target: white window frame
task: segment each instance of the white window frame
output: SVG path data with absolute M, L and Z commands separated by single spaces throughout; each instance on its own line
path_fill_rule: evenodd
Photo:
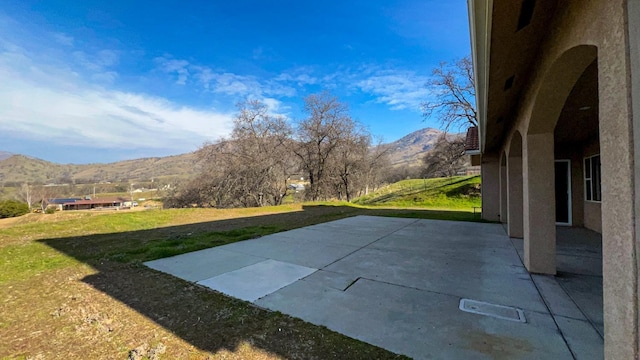
M 601 203 L 602 196 L 601 177 L 602 179 L 601 160 L 600 154 L 595 154 L 584 158 L 583 164 L 584 168 L 584 197 L 585 201 L 595 203 Z M 598 159 L 597 164 L 598 172 L 594 174 L 594 164 L 596 164 L 594 161 L 597 156 Z M 594 194 L 599 195 L 599 199 L 595 199 Z M 594 186 L 594 181 L 598 181 L 597 187 Z M 587 168 L 587 162 L 589 165 Z

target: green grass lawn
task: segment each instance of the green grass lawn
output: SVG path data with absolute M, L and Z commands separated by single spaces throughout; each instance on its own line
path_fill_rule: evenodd
M 455 176 L 457 177 L 426 179 L 415 179 L 405 180 L 385 186 L 370 194 L 356 199 L 353 203 L 362 205 L 375 206 L 408 207 L 416 207 L 436 209 L 446 209 L 467 210 L 481 206 L 480 191 L 480 176 Z
M 370 215 L 479 221 L 479 216 L 463 206 L 462 200 L 453 201 L 459 210 L 445 202 L 447 209 L 397 208 L 403 201 L 399 195 L 396 200 L 389 202 L 372 201 L 374 205 L 353 204 L 334 202 L 291 204 L 274 207 L 242 209 L 178 209 L 105 212 L 59 212 L 55 214 L 29 214 L 20 218 L 0 220 L 0 288 L 4 297 L 0 307 L 0 358 L 60 358 L 97 359 L 125 358 L 133 352 L 149 354 L 162 353 L 161 358 L 262 358 L 359 359 L 398 358 L 395 354 L 277 312 L 270 312 L 145 267 L 142 262 L 356 215 Z M 438 193 L 455 197 L 458 189 L 477 180 L 465 178 L 456 183 L 442 180 L 439 185 L 431 184 Z M 393 193 L 416 197 L 421 180 L 398 183 Z

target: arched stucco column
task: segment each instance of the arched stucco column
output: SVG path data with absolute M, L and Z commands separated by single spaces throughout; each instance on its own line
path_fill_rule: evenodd
M 500 190 L 499 173 L 500 175 L 499 161 L 498 157 L 487 154 L 482 154 L 482 161 L 481 172 L 482 182 L 481 189 L 482 211 L 482 219 L 490 221 L 499 221 L 500 207 L 499 199 Z
M 500 223 L 508 223 L 508 212 L 507 208 L 508 200 L 508 194 L 507 173 L 506 154 L 504 151 L 501 156 L 500 165 Z
M 609 18 L 618 20 L 618 24 L 611 24 L 611 30 L 627 27 L 627 31 L 609 31 L 609 41 L 603 42 L 598 50 L 598 73 L 599 121 L 602 178 L 602 225 L 603 247 L 603 304 L 605 335 L 605 359 L 640 359 L 640 313 L 639 292 L 640 262 L 639 215 L 640 207 L 639 170 L 640 158 L 634 157 L 640 154 L 640 1 L 628 0 L 626 14 L 608 14 Z M 623 12 L 619 6 L 618 11 Z
M 523 177 L 522 154 L 522 138 L 519 132 L 516 131 L 513 136 L 509 150 L 507 165 L 508 204 L 508 234 L 510 237 L 523 238 Z
M 525 265 L 530 272 L 546 274 L 556 274 L 556 239 L 555 216 L 554 147 L 554 134 L 552 132 L 543 134 L 531 134 L 526 137 L 523 150 L 524 175 L 523 180 L 523 225 Z

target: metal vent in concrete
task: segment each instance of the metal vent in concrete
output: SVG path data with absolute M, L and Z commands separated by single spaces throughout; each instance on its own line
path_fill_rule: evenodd
M 526 323 L 526 319 L 522 310 L 513 307 L 498 305 L 480 301 L 468 299 L 461 299 L 460 302 L 459 309 L 466 312 L 489 316 L 506 320 Z

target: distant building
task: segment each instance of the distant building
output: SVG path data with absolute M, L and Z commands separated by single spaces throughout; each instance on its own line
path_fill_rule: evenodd
M 94 199 L 86 198 L 88 199 L 76 198 L 56 198 L 46 200 L 47 207 L 54 207 L 58 210 L 89 210 L 94 209 L 117 208 L 124 206 L 125 198 L 114 198 Z
M 293 184 L 289 184 L 288 187 L 291 191 L 292 190 L 296 192 L 303 191 L 305 190 L 305 186 L 302 184 L 291 183 Z

